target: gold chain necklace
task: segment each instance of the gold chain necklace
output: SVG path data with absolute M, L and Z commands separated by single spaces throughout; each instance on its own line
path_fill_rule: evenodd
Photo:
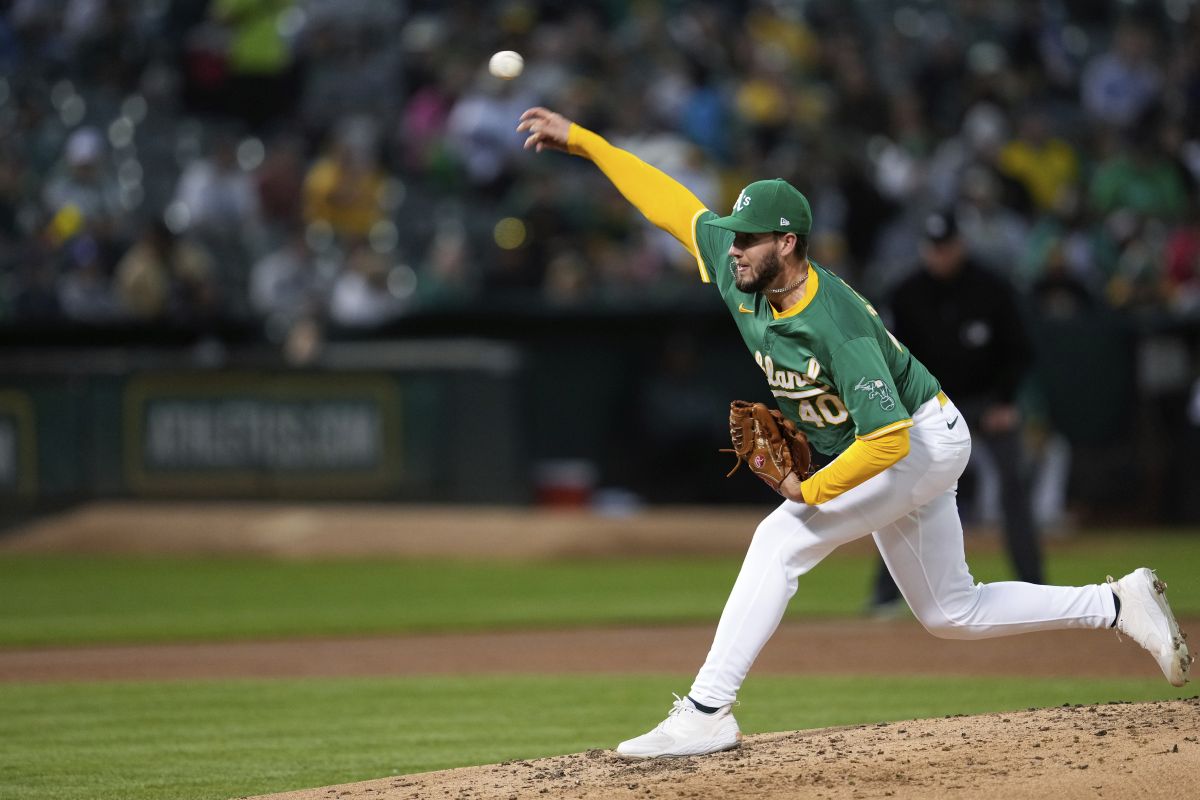
M 807 271 L 797 282 L 789 286 L 775 289 L 765 289 L 764 292 L 770 294 L 785 294 L 798 288 L 805 283 L 807 276 Z

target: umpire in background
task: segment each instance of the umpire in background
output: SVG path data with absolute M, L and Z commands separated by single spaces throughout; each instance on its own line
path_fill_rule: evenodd
M 925 219 L 922 233 L 920 270 L 897 286 L 891 301 L 893 333 L 938 379 L 959 408 L 974 436 L 973 446 L 986 448 L 999 472 L 1005 539 L 1019 581 L 1043 583 L 1043 575 L 1038 533 L 1033 518 L 1028 486 L 1023 475 L 1024 455 L 1019 414 L 1014 399 L 1032 358 L 1032 349 L 1020 318 L 1015 292 L 1004 279 L 973 261 L 967 252 L 951 213 L 932 213 Z M 880 563 L 871 600 L 873 610 L 881 611 L 892 607 L 901 596 L 887 569 Z

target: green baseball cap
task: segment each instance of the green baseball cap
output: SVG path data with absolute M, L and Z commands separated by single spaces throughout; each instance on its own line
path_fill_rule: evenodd
M 811 206 L 805 196 L 789 183 L 781 179 L 771 179 L 751 183 L 743 189 L 734 205 L 732 215 L 712 220 L 706 220 L 705 224 L 732 231 L 746 233 L 793 232 L 799 235 L 808 235 L 812 226 Z

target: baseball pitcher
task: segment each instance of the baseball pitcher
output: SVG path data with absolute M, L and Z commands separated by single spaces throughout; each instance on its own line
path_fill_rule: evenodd
M 933 375 L 883 326 L 874 308 L 843 280 L 806 257 L 812 212 L 805 196 L 783 180 L 760 180 L 744 188 L 727 217 L 710 212 L 684 185 L 545 107 L 524 112 L 517 130 L 528 133 L 525 148 L 558 150 L 590 159 L 651 222 L 672 234 L 695 258 L 701 281 L 715 284 L 755 362 L 763 371 L 779 411 L 736 401 L 731 408 L 730 424 L 734 455 L 783 496 L 783 503 L 759 524 L 719 622 L 712 647 L 689 692 L 654 730 L 619 744 L 616 753 L 629 758 L 699 755 L 736 747 L 741 735 L 730 709 L 752 664 L 778 625 L 801 577 L 841 544 L 870 534 L 910 608 L 928 631 L 942 638 L 972 639 L 1067 628 L 1115 628 L 1149 651 L 1173 686 L 1185 684 L 1192 659 L 1165 597 L 1165 585 L 1146 567 L 1118 579 L 1076 588 L 1013 582 L 975 584 L 967 565 L 955 496 L 958 479 L 968 461 L 972 442 L 965 421 Z M 834 460 L 810 476 L 805 440 Z

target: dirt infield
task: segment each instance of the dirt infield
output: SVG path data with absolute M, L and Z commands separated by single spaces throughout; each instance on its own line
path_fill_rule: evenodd
M 23 648 L 0 648 L 0 681 L 135 680 L 270 677 L 274 678 L 459 674 L 669 673 L 692 674 L 711 644 L 713 624 L 700 625 L 531 631 L 452 633 L 330 639 Z M 1043 632 L 1016 637 L 969 642 L 935 639 L 912 620 L 884 621 L 785 622 L 760 655 L 753 674 L 972 675 L 1156 679 L 1160 674 L 1152 659 L 1136 645 L 1107 632 L 1083 631 Z M 1200 620 L 1184 621 L 1184 628 L 1200 630 Z
M 569 798 L 575 800 L 643 800 L 647 798 L 821 798 L 832 800 L 980 797 L 1021 798 L 1183 798 L 1200 796 L 1200 700 L 1062 708 L 749 736 L 737 750 L 703 757 L 626 763 L 603 751 L 412 775 L 266 796 L 260 800 L 363 800 L 428 800 L 435 797 L 462 800 Z
M 114 553 L 144 555 L 248 555 L 287 558 L 352 558 L 377 556 L 506 560 L 663 555 L 727 555 L 743 551 L 763 513 L 762 508 L 666 508 L 615 516 L 568 510 L 534 510 L 505 507 L 403 506 L 367 503 L 314 505 L 255 502 L 233 503 L 191 502 L 159 503 L 99 502 L 28 523 L 0 537 L 0 553 Z M 861 546 L 873 547 L 868 538 Z

